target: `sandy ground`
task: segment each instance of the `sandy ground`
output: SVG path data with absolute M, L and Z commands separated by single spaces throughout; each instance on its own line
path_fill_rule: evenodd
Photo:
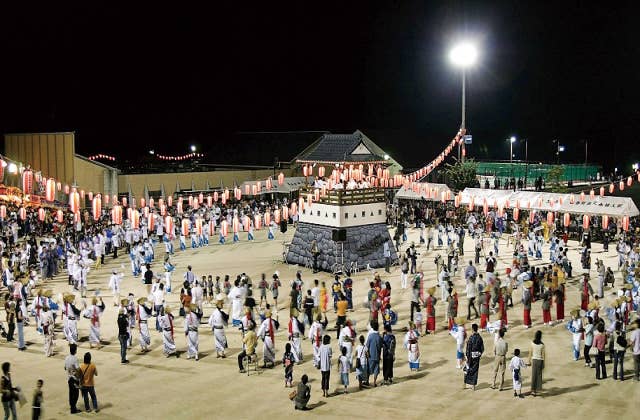
M 539 418 L 552 415 L 556 418 L 589 418 L 597 414 L 609 413 L 620 418 L 631 418 L 640 393 L 640 384 L 631 380 L 633 362 L 629 351 L 625 360 L 626 382 L 611 380 L 612 365 L 607 364 L 609 379 L 596 382 L 594 370 L 584 367 L 584 361 L 573 362 L 570 335 L 562 325 L 542 327 L 540 302 L 533 303 L 533 329 L 523 329 L 519 290 L 514 293 L 515 307 L 509 311 L 510 328 L 506 337 L 511 349 L 521 347 L 525 358 L 535 330 L 542 329 L 547 353 L 543 397 L 513 398 L 510 374 L 505 377 L 506 391 L 490 390 L 493 374 L 493 336 L 483 332 L 486 350 L 482 358 L 478 390 L 462 390 L 462 373 L 455 368 L 455 342 L 444 329 L 444 302 L 437 305 L 438 333 L 420 338 L 422 357 L 421 369 L 417 373 L 409 371 L 406 352 L 401 345 L 404 333 L 398 330 L 394 385 L 358 391 L 355 374 L 351 374 L 350 394 L 322 398 L 320 387 L 320 373 L 310 364 L 311 346 L 308 340 L 303 341 L 304 363 L 294 368 L 294 382 L 305 372 L 311 379 L 312 393 L 309 412 L 295 412 L 287 396 L 290 390 L 284 387 L 282 365 L 249 376 L 238 374 L 236 356 L 241 348 L 239 329 L 228 328 L 228 359 L 216 359 L 211 331 L 203 324 L 200 330 L 201 361 L 188 360 L 184 357 L 167 359 L 162 354 L 162 342 L 159 334 L 152 330 L 152 352 L 142 355 L 137 346 L 129 352 L 130 365 L 120 365 L 116 326 L 116 313 L 106 286 L 111 269 L 123 263 L 128 270 L 128 258 L 108 259 L 106 266 L 89 274 L 89 296 L 99 287 L 108 306 L 102 320 L 102 336 L 106 346 L 91 353 L 100 373 L 95 382 L 101 413 L 80 413 L 77 417 L 128 418 L 280 418 L 291 416 L 368 418 L 373 415 L 395 418 L 420 418 L 427 416 L 438 418 L 510 418 L 514 417 Z M 187 265 L 192 264 L 196 274 L 231 275 L 246 271 L 257 283 L 260 273 L 280 270 L 283 286 L 288 286 L 299 268 L 307 285 L 315 278 L 309 270 L 281 264 L 282 240 L 290 241 L 294 232 L 291 228 L 285 237 L 266 242 L 266 231 L 258 232 L 256 242 L 212 246 L 178 253 L 173 260 L 179 265 L 173 281 L 175 291 Z M 29 326 L 25 331 L 29 350 L 19 353 L 13 344 L 0 343 L 0 360 L 12 362 L 14 384 L 22 386 L 29 398 L 38 378 L 44 379 L 45 418 L 68 418 L 67 387 L 63 363 L 68 348 L 61 332 L 57 333 L 57 354 L 49 359 L 44 356 L 41 337 Z M 400 317 L 397 327 L 403 329 L 409 316 L 410 289 L 401 290 L 398 267 L 382 278 L 392 283 L 392 302 Z M 355 311 L 348 315 L 357 322 L 357 332 L 364 332 L 368 313 L 362 304 L 372 273 L 362 272 L 354 276 Z M 434 254 L 441 251 L 423 252 L 421 256 L 428 286 L 435 285 Z M 280 309 L 281 329 L 276 335 L 277 359 L 281 359 L 286 339 L 287 310 Z M 123 282 L 123 291 L 144 295 L 144 286 L 129 274 Z M 614 247 L 605 255 L 600 244 L 594 244 L 593 258 L 604 258 L 607 265 L 616 265 Z M 79 329 L 81 340 L 79 356 L 88 350 L 88 321 L 82 318 Z M 567 312 L 579 302 L 575 277 L 568 286 Z M 181 318 L 177 318 L 176 342 L 180 351 L 186 350 Z M 56 294 L 69 289 L 63 275 L 50 283 Z M 460 297 L 460 314 L 466 309 L 463 281 L 457 277 L 456 284 Z M 573 243 L 571 254 L 576 274 L 581 272 L 577 252 Z M 504 272 L 507 256 L 505 241 L 497 270 Z M 331 373 L 331 392 L 339 388 L 336 368 Z M 29 417 L 30 401 L 19 410 L 19 418 Z M 471 257 L 472 243 L 468 237 L 465 245 L 466 261 Z M 168 296 L 169 305 L 178 308 L 178 294 Z M 530 368 L 524 372 L 524 390 L 529 390 Z M 329 285 L 333 278 L 325 273 L 316 275 Z M 337 341 L 332 331 L 332 345 L 337 356 Z M 409 241 L 417 240 L 418 231 L 410 232 Z M 332 311 L 328 313 L 330 326 L 336 321 Z M 205 306 L 205 323 L 212 308 Z M 161 270 L 161 263 L 155 263 L 153 269 Z M 263 355 L 260 342 L 258 352 Z M 83 407 L 81 398 L 77 407 Z

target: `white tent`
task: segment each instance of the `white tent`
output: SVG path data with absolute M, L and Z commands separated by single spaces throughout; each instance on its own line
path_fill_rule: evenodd
M 415 189 L 410 188 L 401 187 L 397 192 L 395 196 L 396 199 L 416 200 L 441 201 L 443 192 L 447 200 L 453 200 L 453 194 L 447 185 L 434 183 L 414 183 Z
M 581 194 L 575 194 L 523 191 L 499 190 L 468 188 L 461 193 L 461 205 L 468 205 L 473 197 L 474 206 L 483 206 L 485 199 L 489 207 L 520 208 L 524 210 L 532 209 L 546 211 L 556 211 L 576 214 L 605 215 L 620 217 L 625 216 L 636 216 L 640 214 L 638 209 L 631 198 L 608 196 L 601 197 L 597 195 L 592 200 L 588 194 L 581 198 Z

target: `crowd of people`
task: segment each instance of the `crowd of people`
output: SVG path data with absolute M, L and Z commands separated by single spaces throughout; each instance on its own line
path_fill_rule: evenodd
M 131 275 L 146 284 L 146 294 L 121 296 L 124 263 L 114 270 L 104 287 L 111 290 L 116 311 L 122 364 L 128 364 L 127 353 L 137 339 L 142 353 L 151 352 L 153 318 L 165 357 L 179 356 L 176 330 L 183 331 L 186 358 L 199 361 L 201 325 L 211 330 L 217 359 L 227 358 L 227 329 L 239 328 L 243 346 L 237 357 L 238 369 L 243 374 L 257 358 L 258 342 L 262 341 L 262 368 L 275 367 L 281 359 L 286 387 L 294 387 L 294 366 L 305 361 L 302 340 L 310 340 L 312 365 L 320 370 L 323 395 L 328 397 L 331 367 L 337 367 L 345 394 L 353 373 L 360 389 L 393 384 L 397 332 L 401 331 L 410 371 L 420 370 L 422 337 L 438 333 L 438 319 L 455 340 L 456 366 L 464 372 L 464 384 L 476 388 L 481 358 L 485 351 L 483 334 L 492 334 L 496 359 L 494 382 L 501 373 L 499 389 L 503 387 L 505 366 L 511 369 L 515 396 L 521 396 L 523 368 L 532 366 L 531 395 L 540 394 L 545 353 L 541 330 L 536 331 L 527 360 L 520 358 L 520 349 L 514 349 L 510 363 L 505 339 L 509 326 L 509 314 L 518 304 L 515 294 L 520 294 L 525 328 L 531 328 L 538 313 L 545 328 L 560 323 L 566 326 L 576 361 L 584 354 L 585 365 L 595 367 L 597 379 L 606 379 L 605 350 L 614 362 L 614 379 L 624 379 L 623 364 L 627 347 L 633 350 L 636 381 L 640 362 L 640 330 L 632 328 L 639 308 L 640 252 L 634 235 L 621 236 L 616 243 L 619 282 L 614 280 L 614 269 L 596 260 L 598 282 L 594 290 L 588 257 L 591 244 L 588 235 L 581 245 L 582 268 L 572 272 L 566 233 L 539 217 L 530 223 L 519 223 L 491 212 L 462 214 L 454 209 L 442 207 L 429 212 L 422 208 L 391 208 L 390 219 L 397 219 L 396 245 L 401 254 L 399 288 L 412 290 L 407 322 L 398 324 L 405 314 L 392 301 L 392 281 L 374 273 L 364 304 L 369 314 L 367 325 L 358 332 L 350 313 L 360 308 L 354 302 L 354 281 L 348 274 L 328 285 L 319 279 L 307 280 L 300 271 L 289 284 L 277 271 L 256 281 L 245 273 L 198 276 L 189 265 L 180 278 L 179 307 L 167 305 L 167 295 L 175 292 L 172 279 L 178 269 L 172 261 L 174 237 L 183 249 L 205 247 L 223 224 L 243 220 L 250 241 L 254 222 L 268 225 L 267 239 L 276 235 L 275 211 L 281 204 L 257 204 L 186 208 L 174 221 L 174 229 L 166 231 L 163 217 L 154 218 L 155 227 L 151 230 L 146 217 L 136 230 L 128 219 L 121 225 L 111 224 L 108 215 L 93 223 L 76 223 L 71 216 L 61 223 L 49 218 L 41 222 L 34 211 L 24 221 L 14 216 L 2 221 L 2 271 L 7 328 L 2 327 L 7 343 L 17 339 L 17 350 L 25 350 L 24 327 L 33 327 L 41 337 L 45 356 L 55 354 L 54 328 L 60 324 L 73 358 L 79 344 L 79 324 L 86 318 L 90 349 L 99 350 L 103 344 L 100 326 L 107 306 L 99 292 L 88 298 L 87 280 L 92 270 L 99 270 L 106 258 L 129 260 Z M 98 373 L 87 351 L 83 370 L 76 360 L 64 361 L 69 375 L 70 412 L 77 412 L 78 385 L 82 391 L 86 410 L 99 409 L 92 378 Z M 291 395 L 296 409 L 306 409 L 311 394 L 306 374 Z M 565 316 L 566 287 L 577 278 L 581 299 L 579 307 L 569 309 Z M 66 271 L 69 289 L 59 297 L 48 286 L 50 280 Z M 437 278 L 427 278 L 418 259 L 421 253 L 435 259 Z M 463 263 L 465 237 L 473 238 L 473 256 L 467 265 Z M 405 237 L 410 226 L 419 232 L 419 245 L 407 243 Z M 500 268 L 497 257 L 502 251 L 514 256 L 509 265 Z M 280 325 L 279 312 L 288 303 L 287 327 Z M 467 296 L 467 314 L 459 313 L 460 293 Z M 286 329 L 287 343 L 276 343 L 276 332 Z M 3 383 L 3 404 L 6 389 L 13 401 L 12 387 Z M 181 229 L 183 220 L 189 220 L 188 235 Z M 590 349 L 596 347 L 595 363 L 591 362 Z M 199 231 L 198 218 L 208 227 Z M 473 315 L 478 318 L 467 331 Z M 177 327 L 177 318 L 182 318 L 181 328 Z M 278 349 L 282 349 L 282 359 L 277 358 Z M 336 331 L 333 344 L 330 331 Z

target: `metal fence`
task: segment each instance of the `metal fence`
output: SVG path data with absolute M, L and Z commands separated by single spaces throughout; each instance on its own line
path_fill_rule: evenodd
M 526 179 L 530 182 L 541 176 L 548 182 L 547 173 L 554 167 L 559 165 L 516 162 L 477 162 L 477 174 L 483 176 L 495 176 L 501 179 L 507 178 Z M 565 169 L 561 181 L 582 181 L 597 180 L 598 174 L 602 174 L 602 166 L 593 165 L 564 164 L 560 166 Z

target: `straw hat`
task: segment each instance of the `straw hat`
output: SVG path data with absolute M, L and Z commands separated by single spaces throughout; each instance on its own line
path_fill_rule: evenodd
M 523 287 L 528 288 L 534 287 L 533 286 L 533 281 L 529 280 L 524 282 L 523 283 Z
M 571 310 L 570 313 L 571 316 L 575 317 L 579 316 L 580 312 L 580 310 L 579 308 L 575 308 Z
M 544 282 L 544 287 L 548 289 L 552 288 L 553 287 L 553 283 L 551 282 Z
M 37 296 L 39 296 L 43 294 L 43 290 L 40 286 L 40 288 L 38 288 L 35 292 Z
M 168 314 L 172 313 L 172 309 L 173 310 L 170 306 L 165 306 L 164 308 L 164 312 L 166 313 L 170 313 Z
M 558 285 L 564 284 L 566 283 L 566 279 L 564 277 L 562 278 L 558 278 L 558 282 L 557 280 Z
M 632 290 L 633 288 L 633 284 L 629 283 L 625 283 L 622 287 L 624 289 L 628 290 Z
M 146 297 L 142 297 L 138 299 L 137 298 L 137 302 L 139 305 L 143 305 L 147 302 L 147 298 Z
M 50 289 L 48 289 L 43 291 L 43 296 L 49 298 L 51 298 L 53 294 L 53 291 Z
M 436 288 L 433 286 L 427 289 L 427 293 L 431 296 L 433 296 L 435 294 Z
M 93 305 L 96 305 L 98 301 L 98 298 L 94 296 L 91 301 Z
M 75 295 L 73 294 L 72 294 L 67 293 L 63 294 L 63 301 L 66 303 L 72 303 L 75 299 Z
M 612 301 L 612 305 L 614 308 L 618 308 L 620 306 L 621 302 L 621 300 L 619 299 L 615 299 Z
M 221 293 L 218 293 L 215 297 L 215 301 L 218 302 L 224 302 L 225 298 L 225 295 Z
M 299 313 L 298 309 L 294 308 L 292 308 L 290 312 L 290 316 L 293 318 L 296 318 L 299 314 Z
M 190 310 L 192 311 L 196 311 L 198 308 L 198 306 L 196 304 L 192 303 L 189 306 Z
M 457 292 L 455 288 L 454 288 L 451 293 L 451 295 L 457 295 Z
M 597 308 L 598 306 L 596 302 L 594 301 L 593 301 L 588 304 L 588 310 L 593 310 Z
M 127 306 L 129 304 L 129 300 L 128 298 L 124 298 L 120 300 L 121 305 L 123 306 Z
M 455 318 L 454 319 L 455 324 L 460 326 L 464 326 L 466 322 L 466 318 L 462 316 L 459 316 Z
M 632 300 L 631 296 L 624 296 L 623 298 L 625 299 L 627 303 L 631 303 L 632 301 Z
M 271 310 L 269 310 L 265 312 L 265 316 L 266 318 L 270 318 L 272 315 L 272 314 Z

